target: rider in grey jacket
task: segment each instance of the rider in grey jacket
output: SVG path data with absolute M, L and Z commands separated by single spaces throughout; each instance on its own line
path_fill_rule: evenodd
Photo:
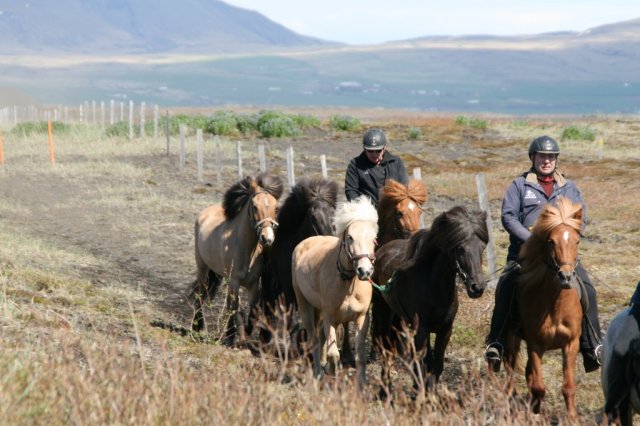
M 531 235 L 530 229 L 547 203 L 555 203 L 560 196 L 582 204 L 583 230 L 585 229 L 587 219 L 585 203 L 580 192 L 574 182 L 565 178 L 556 168 L 556 162 L 560 151 L 558 143 L 548 136 L 542 136 L 532 141 L 529 148 L 529 156 L 532 162 L 531 169 L 514 180 L 508 188 L 503 199 L 502 212 L 502 224 L 509 234 L 510 242 L 505 270 L 498 283 L 494 309 L 492 316 L 490 332 L 486 340 L 487 346 L 485 356 L 491 369 L 495 371 L 499 370 L 502 357 L 506 327 L 513 317 L 517 308 L 515 301 L 516 281 L 519 268 L 518 257 L 521 246 Z M 579 262 L 575 271 L 584 284 L 589 302 L 587 311 L 583 317 L 580 345 L 585 371 L 589 372 L 598 369 L 600 364 L 601 334 L 595 288 L 585 270 Z

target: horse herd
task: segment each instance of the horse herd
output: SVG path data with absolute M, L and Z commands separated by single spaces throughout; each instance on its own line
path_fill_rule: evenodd
M 229 281 L 225 308 L 229 314 L 223 343 L 230 345 L 252 331 L 259 305 L 270 322 L 286 314 L 299 317 L 306 334 L 305 347 L 312 355 L 314 376 L 319 377 L 325 367 L 334 372 L 340 360 L 336 329 L 340 325 L 355 324 L 355 357 L 358 388 L 364 387 L 366 376 L 365 340 L 371 323 L 372 341 L 380 353 L 402 354 L 408 347 L 399 334 L 403 327 L 412 329 L 411 347 L 423 354 L 414 373 L 432 390 L 443 372 L 445 351 L 450 340 L 458 306 L 456 283 L 460 280 L 470 298 L 482 297 L 486 285 L 481 258 L 489 239 L 486 212 L 456 206 L 438 215 L 427 229 L 420 229 L 420 219 L 428 191 L 420 180 L 412 180 L 406 185 L 390 180 L 381 191 L 377 210 L 365 196 L 349 202 L 337 203 L 338 184 L 325 179 L 304 179 L 294 186 L 280 206 L 284 185 L 280 177 L 263 173 L 237 181 L 225 192 L 222 205 L 213 205 L 200 212 L 195 223 L 195 255 L 197 274 L 191 293 L 195 308 L 192 327 L 196 332 L 205 329 L 204 304 L 214 297 L 223 279 Z M 532 229 L 532 237 L 523 245 L 518 317 L 510 327 L 504 362 L 510 378 L 517 367 L 520 340 L 527 343 L 528 360 L 526 370 L 532 409 L 538 413 L 545 393 L 541 365 L 542 354 L 551 349 L 562 349 L 564 382 L 562 388 L 569 417 L 575 418 L 575 367 L 582 314 L 575 269 L 580 233 L 581 207 L 561 198 L 557 206 L 548 205 Z M 640 388 L 640 343 L 627 344 L 622 350 L 606 339 L 604 374 L 607 416 L 630 422 Z M 250 315 L 246 322 L 239 307 L 239 287 L 247 289 Z M 391 387 L 389 370 L 382 366 L 383 397 Z M 607 358 L 623 357 L 625 368 L 611 368 Z M 270 339 L 268 328 L 260 328 L 261 340 Z M 347 331 L 342 352 L 350 351 Z M 635 334 L 640 338 L 636 321 Z

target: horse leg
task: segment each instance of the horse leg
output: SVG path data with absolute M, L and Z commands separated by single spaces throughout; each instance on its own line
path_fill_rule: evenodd
M 260 289 L 257 281 L 252 283 L 247 286 L 248 290 L 249 308 L 249 315 L 248 320 L 244 328 L 246 336 L 250 336 L 252 334 L 255 322 L 257 321 L 259 316 L 258 305 L 260 301 L 261 295 Z
M 343 334 L 342 343 L 342 347 L 340 351 L 340 358 L 343 365 L 350 366 L 354 364 L 355 358 L 350 344 L 349 333 L 349 323 L 342 324 Z
M 306 352 L 310 351 L 312 355 L 313 374 L 315 378 L 320 377 L 321 373 L 320 350 L 320 346 L 318 341 L 316 312 L 315 308 L 300 295 L 298 302 L 300 318 L 303 327 L 306 331 L 307 337 L 307 341 Z
M 563 384 L 562 391 L 569 418 L 572 419 L 577 419 L 577 412 L 575 404 L 575 394 L 576 390 L 575 377 L 575 370 L 577 354 L 579 349 L 579 342 L 577 338 L 562 348 L 563 362 Z
M 532 410 L 536 414 L 540 414 L 541 404 L 546 392 L 546 389 L 542 379 L 542 353 L 532 349 L 528 348 L 528 360 L 526 368 L 526 372 L 527 382 L 530 393 L 530 402 Z
M 193 285 L 191 296 L 194 300 L 194 315 L 192 321 L 192 330 L 199 332 L 206 328 L 206 324 L 203 312 L 204 305 L 207 300 L 213 300 L 221 281 L 221 277 L 219 276 L 206 265 L 203 260 L 197 261 L 197 277 Z
M 444 333 L 436 333 L 433 352 L 433 356 L 431 360 L 431 366 L 427 365 L 427 370 L 430 374 L 429 379 L 433 378 L 435 383 L 428 385 L 435 387 L 444 369 L 444 365 L 445 351 L 449 343 L 452 332 L 452 324 L 448 324 Z
M 429 362 L 428 358 L 432 356 L 429 339 L 429 334 L 426 328 L 419 324 L 416 324 L 417 328 L 414 340 L 414 348 L 411 354 L 413 358 L 412 362 L 414 366 L 414 388 L 421 393 L 425 393 L 426 389 L 427 366 Z M 426 352 L 425 356 L 421 357 L 418 356 L 421 350 L 425 350 Z
M 367 309 L 364 314 L 357 318 L 355 322 L 356 328 L 356 368 L 358 375 L 358 387 L 359 391 L 363 391 L 366 383 L 366 336 L 369 328 L 370 318 Z
M 234 278 L 230 280 L 226 303 L 226 311 L 229 316 L 224 342 L 224 346 L 233 346 L 237 331 L 237 327 L 238 317 L 240 316 L 239 307 L 239 281 Z
M 336 328 L 333 322 L 326 317 L 323 322 L 323 326 L 326 339 L 327 339 L 325 344 L 327 348 L 327 356 L 329 363 L 329 369 L 333 376 L 337 375 L 338 364 L 340 361 L 340 354 L 337 343 Z

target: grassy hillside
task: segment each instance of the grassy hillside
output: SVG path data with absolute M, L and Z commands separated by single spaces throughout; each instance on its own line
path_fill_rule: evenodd
M 222 139 L 223 159 L 222 184 L 217 183 L 210 138 L 206 138 L 205 182 L 196 182 L 195 138 L 188 133 L 186 171 L 179 172 L 176 138 L 172 138 L 168 157 L 164 141 L 109 137 L 98 128 L 75 125 L 54 135 L 57 165 L 50 166 L 45 133 L 25 136 L 3 127 L 5 163 L 0 170 L 0 360 L 0 416 L 6 424 L 115 423 L 155 424 L 159 423 L 370 424 L 496 424 L 564 422 L 560 372 L 562 362 L 556 352 L 545 356 L 546 398 L 541 416 L 532 416 L 527 409 L 523 376 L 517 376 L 518 397 L 505 398 L 503 372 L 493 379 L 486 374 L 482 356 L 493 300 L 492 291 L 473 301 L 460 292 L 461 305 L 448 351 L 443 380 L 436 393 L 413 399 L 407 364 L 395 363 L 395 402 L 391 405 L 377 400 L 379 363 L 368 365 L 369 384 L 364 395 L 355 394 L 351 368 L 345 368 L 336 380 L 314 381 L 304 360 L 283 358 L 271 347 L 242 346 L 230 350 L 217 340 L 225 320 L 221 294 L 207 311 L 212 324 L 209 335 L 189 335 L 181 327 L 189 325 L 192 309 L 185 298 L 194 275 L 192 225 L 197 211 L 218 200 L 235 178 L 235 140 Z M 493 220 L 497 221 L 502 193 L 512 178 L 527 167 L 526 148 L 531 137 L 546 133 L 561 140 L 560 168 L 570 177 L 576 179 L 588 203 L 590 222 L 580 247 L 582 261 L 594 276 L 604 329 L 613 315 L 626 304 L 640 275 L 633 249 L 640 244 L 640 231 L 635 219 L 640 168 L 637 141 L 640 121 L 626 117 L 563 118 L 555 117 L 451 117 L 392 111 L 350 110 L 366 124 L 385 127 L 391 140 L 390 149 L 403 157 L 409 168 L 420 167 L 430 197 L 425 207 L 427 224 L 441 211 L 457 204 L 476 206 L 475 174 L 485 172 Z M 297 175 L 320 176 L 319 154 L 326 154 L 329 177 L 342 185 L 347 158 L 357 153 L 361 134 L 331 130 L 324 119 L 323 124 L 298 137 L 266 140 L 255 135 L 243 136 L 244 167 L 247 174 L 258 169 L 256 143 L 265 143 L 270 169 L 284 176 L 287 146 L 295 147 Z M 585 374 L 577 367 L 579 424 L 595 424 L 603 404 L 598 374 Z M 493 235 L 500 264 L 506 255 L 506 235 L 496 221 Z M 560 138 L 571 125 L 593 132 L 595 140 Z M 327 111 L 310 111 L 324 118 Z

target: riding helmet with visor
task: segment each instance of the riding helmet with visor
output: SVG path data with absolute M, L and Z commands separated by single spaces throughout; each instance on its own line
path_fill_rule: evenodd
M 366 131 L 363 137 L 363 148 L 366 150 L 380 150 L 384 148 L 387 143 L 387 139 L 385 134 L 383 130 L 378 128 L 373 128 Z
M 546 135 L 535 138 L 530 144 L 528 153 L 531 160 L 533 160 L 533 156 L 537 153 L 554 154 L 559 155 L 560 151 L 560 147 L 556 140 Z

